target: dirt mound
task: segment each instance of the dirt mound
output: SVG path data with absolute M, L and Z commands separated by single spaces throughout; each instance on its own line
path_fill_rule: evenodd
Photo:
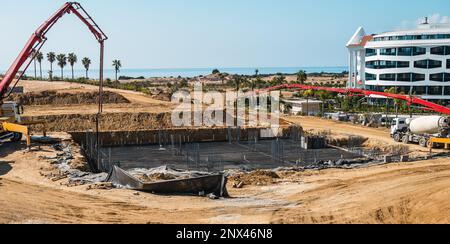
M 243 185 L 264 186 L 268 185 L 275 184 L 280 177 L 278 174 L 272 171 L 264 170 L 257 170 L 252 172 L 234 175 L 229 177 L 230 178 L 230 182 L 235 182 L 236 185 L 240 185 L 242 183 Z
M 163 101 L 167 101 L 167 102 L 171 101 L 172 95 L 172 93 L 166 90 L 158 88 L 154 88 L 154 89 L 150 91 L 150 94 L 152 98 Z
M 391 145 L 374 140 L 368 140 L 364 145 L 364 147 L 370 150 L 374 151 L 378 151 L 384 154 L 399 155 L 406 155 L 410 153 L 410 147 L 407 145 Z
M 358 136 L 329 136 L 327 140 L 330 145 L 341 147 L 362 147 L 366 144 L 369 139 L 369 138 Z
M 162 127 L 171 127 L 171 115 L 164 113 L 160 114 L 144 113 L 110 113 L 101 115 L 101 130 L 106 131 L 130 131 L 141 130 L 158 129 Z M 83 115 L 77 114 L 70 114 L 68 115 L 53 115 L 45 116 L 23 117 L 23 122 L 28 122 L 45 121 L 45 127 L 48 132 L 80 132 L 94 129 L 96 124 L 96 115 L 94 114 Z M 34 131 L 42 131 L 42 125 L 34 125 L 30 127 Z
M 99 96 L 97 92 L 71 93 L 59 93 L 55 91 L 46 91 L 37 93 L 16 94 L 12 95 L 12 100 L 22 105 L 28 106 L 51 105 L 69 105 L 92 104 L 97 104 L 99 100 Z M 130 103 L 126 98 L 119 94 L 107 91 L 105 91 L 103 95 L 103 103 L 107 104 L 111 104 Z
M 138 177 L 141 181 L 149 183 L 165 181 L 172 180 L 176 179 L 176 176 L 166 173 L 155 173 L 153 174 L 146 174 L 138 176 Z

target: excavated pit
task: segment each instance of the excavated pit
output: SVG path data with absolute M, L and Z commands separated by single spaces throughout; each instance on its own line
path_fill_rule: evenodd
M 183 170 L 193 170 L 213 172 L 228 170 L 246 170 L 269 169 L 284 167 L 313 167 L 322 165 L 326 163 L 331 166 L 343 160 L 353 160 L 361 158 L 360 154 L 326 146 L 324 139 L 310 137 L 300 128 L 291 126 L 288 122 L 281 120 L 281 130 L 272 135 L 268 128 L 228 128 L 224 127 L 208 128 L 173 128 L 171 121 L 171 113 L 125 113 L 107 113 L 100 116 L 100 133 L 93 132 L 96 127 L 97 119 L 97 114 L 65 114 L 23 117 L 24 122 L 34 122 L 45 121 L 45 130 L 49 132 L 69 132 L 76 143 L 82 146 L 84 153 L 89 161 L 89 166 L 96 171 L 109 172 L 115 164 L 126 170 L 138 168 L 154 168 L 166 165 Z M 98 96 L 95 92 L 91 93 L 71 93 L 43 92 L 38 94 L 27 94 L 17 95 L 14 99 L 23 105 L 32 106 L 40 106 L 52 104 L 61 105 L 94 104 L 98 102 Z M 111 92 L 105 92 L 104 103 L 130 103 L 123 96 Z M 43 125 L 37 124 L 31 127 L 32 131 L 42 131 Z
M 100 171 L 110 171 L 115 164 L 123 169 L 128 170 L 139 168 L 156 168 L 162 166 L 167 166 L 182 170 L 190 170 L 210 172 L 218 172 L 229 170 L 239 170 L 248 171 L 260 169 L 273 169 L 283 167 L 309 167 L 313 168 L 325 164 L 331 166 L 335 164 L 365 158 L 359 154 L 327 146 L 324 138 L 307 136 L 300 128 L 291 126 L 280 129 L 276 135 L 268 136 L 265 128 L 222 128 L 176 129 L 133 131 L 99 132 L 100 152 L 100 158 L 97 158 L 97 134 L 93 132 L 77 132 L 71 133 L 74 140 L 83 147 L 87 156 Z

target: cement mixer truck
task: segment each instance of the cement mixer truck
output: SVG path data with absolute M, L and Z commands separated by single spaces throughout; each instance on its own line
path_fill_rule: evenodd
M 420 146 L 433 148 L 435 147 L 442 146 L 446 149 L 450 149 L 449 147 L 450 143 L 450 118 L 446 117 L 438 116 L 424 116 L 426 117 L 410 118 L 395 118 L 392 123 L 391 128 L 391 135 L 395 141 L 405 143 L 405 144 L 412 143 L 418 143 Z

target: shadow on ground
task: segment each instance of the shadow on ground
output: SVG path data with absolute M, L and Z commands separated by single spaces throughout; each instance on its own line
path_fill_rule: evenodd
M 2 176 L 8 174 L 12 169 L 11 163 L 12 164 L 15 162 L 1 161 L 0 161 L 0 176 Z M 1 182 L 0 184 L 1 186 Z
M 8 173 L 12 170 L 12 166 L 11 165 L 15 162 L 5 160 L 6 157 L 14 152 L 22 150 L 26 148 L 26 145 L 23 143 L 5 143 L 0 145 L 0 176 L 6 175 Z
M 18 143 L 7 142 L 7 143 L 0 144 L 0 161 L 9 155 L 17 151 L 23 150 L 27 148 L 25 143 L 24 142 Z

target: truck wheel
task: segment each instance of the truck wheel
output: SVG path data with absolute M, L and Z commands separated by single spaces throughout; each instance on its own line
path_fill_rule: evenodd
M 423 147 L 428 147 L 428 140 L 425 138 L 421 138 L 419 141 L 419 145 Z
M 12 142 L 20 142 L 22 138 L 22 134 L 20 133 L 14 133 L 12 138 L 11 139 Z
M 405 144 L 409 144 L 409 137 L 410 136 L 406 135 L 402 137 L 402 142 Z
M 393 137 L 394 141 L 399 142 L 403 139 L 402 138 L 400 134 L 398 133 L 394 134 Z

